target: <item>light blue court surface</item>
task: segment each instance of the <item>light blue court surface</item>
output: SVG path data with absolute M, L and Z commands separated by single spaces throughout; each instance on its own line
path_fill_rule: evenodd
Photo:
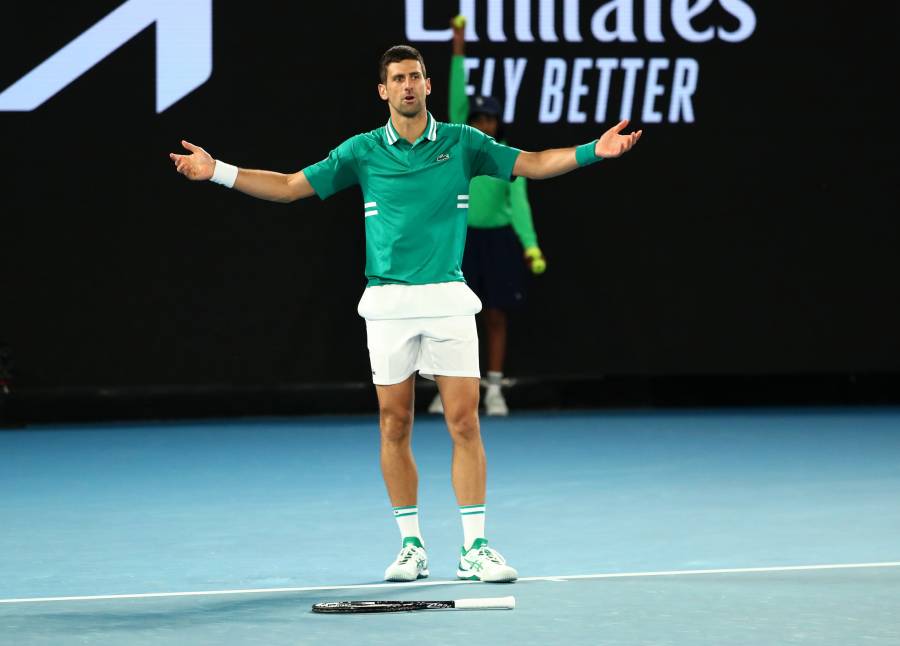
M 0 643 L 5 644 L 490 644 L 652 644 L 657 645 L 900 644 L 900 427 L 900 409 L 814 410 L 795 411 L 535 413 L 481 421 L 489 458 L 488 536 L 524 577 L 515 585 L 451 584 L 462 533 L 449 478 L 450 442 L 441 422 L 423 415 L 417 419 L 414 444 L 420 472 L 420 516 L 431 561 L 431 582 L 445 584 L 170 597 L 0 603 Z M 399 548 L 399 538 L 379 473 L 377 424 L 374 417 L 36 427 L 0 433 L 0 599 L 379 584 L 383 570 Z M 371 616 L 321 616 L 308 612 L 314 601 L 357 599 L 446 599 L 511 595 L 519 602 L 514 611 L 427 612 Z M 566 576 L 876 563 L 876 567 L 583 578 Z

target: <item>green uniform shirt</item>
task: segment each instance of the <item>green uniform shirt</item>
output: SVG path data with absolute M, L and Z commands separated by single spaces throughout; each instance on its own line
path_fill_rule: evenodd
M 537 236 L 533 226 L 532 213 L 527 195 L 525 178 L 521 177 L 510 183 L 486 177 L 472 179 L 470 186 L 470 207 L 468 213 L 468 225 L 475 228 L 495 228 L 512 225 L 524 249 L 537 246 Z M 449 108 L 450 120 L 455 123 L 467 123 L 469 114 L 469 101 L 465 91 L 464 56 L 457 55 L 452 57 L 450 77 Z
M 390 120 L 381 128 L 351 137 L 331 152 L 327 158 L 304 169 L 305 175 L 319 197 L 324 199 L 345 188 L 358 184 L 362 188 L 366 235 L 366 273 L 368 285 L 399 284 L 420 285 L 464 280 L 461 265 L 465 242 L 470 179 L 481 174 L 509 181 L 519 150 L 501 144 L 470 126 L 436 122 L 429 112 L 424 133 L 412 144 L 399 136 Z

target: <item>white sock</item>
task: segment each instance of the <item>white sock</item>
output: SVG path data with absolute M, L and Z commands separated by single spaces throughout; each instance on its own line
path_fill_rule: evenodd
M 423 543 L 418 520 L 418 510 L 416 505 L 410 506 L 393 507 L 393 513 L 398 525 L 401 535 L 401 539 L 409 537 L 416 537 Z
M 460 511 L 464 534 L 464 547 L 468 550 L 476 539 L 485 537 L 485 504 L 473 505 L 460 506 Z
M 488 384 L 489 388 L 493 386 L 500 388 L 503 377 L 503 371 L 487 371 L 488 380 Z

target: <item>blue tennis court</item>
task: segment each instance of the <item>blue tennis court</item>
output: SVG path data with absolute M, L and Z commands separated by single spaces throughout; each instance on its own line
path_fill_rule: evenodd
M 233 644 L 380 643 L 791 644 L 896 644 L 900 642 L 900 417 L 898 409 L 810 409 L 754 411 L 643 411 L 522 414 L 481 420 L 489 461 L 487 535 L 519 571 L 522 580 L 504 586 L 453 581 L 461 534 L 449 473 L 450 442 L 442 422 L 420 415 L 413 438 L 420 474 L 419 510 L 431 563 L 431 579 L 415 584 L 383 584 L 379 578 L 400 545 L 379 470 L 376 417 L 315 418 L 50 426 L 0 432 L 0 644 Z M 446 599 L 511 595 L 518 599 L 514 611 L 430 612 L 365 616 L 322 616 L 309 612 L 314 601 L 358 599 Z M 192 595 L 19 602 L 15 599 L 200 592 Z

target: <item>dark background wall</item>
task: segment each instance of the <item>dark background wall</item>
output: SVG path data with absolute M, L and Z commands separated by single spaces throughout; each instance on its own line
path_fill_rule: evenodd
M 641 122 L 645 69 L 637 75 L 633 126 L 646 130 L 639 147 L 624 158 L 530 186 L 536 226 L 550 269 L 532 282 L 527 305 L 512 321 L 508 373 L 515 375 L 746 375 L 900 373 L 900 265 L 897 193 L 896 6 L 809 2 L 715 2 L 691 24 L 735 33 L 741 23 L 727 7 L 750 8 L 756 27 L 742 42 L 690 42 L 679 34 L 670 17 L 685 2 L 662 1 L 661 43 L 644 33 L 644 3 L 634 2 L 636 42 L 597 42 L 590 19 L 606 2 L 552 3 L 557 43 L 539 38 L 539 2 L 529 2 L 534 43 L 515 38 L 515 2 L 502 2 L 506 43 L 486 38 L 487 6 L 479 1 L 469 56 L 497 59 L 495 93 L 504 98 L 502 58 L 528 59 L 513 122 L 506 125 L 510 143 L 528 149 L 577 144 L 596 137 L 618 117 L 624 74 L 613 74 L 606 123 L 593 123 L 599 72 L 585 74 L 587 123 L 567 123 L 571 78 L 559 122 L 540 123 L 539 112 L 546 60 L 563 59 L 570 73 L 575 58 L 664 58 L 674 62 L 661 74 L 663 123 Z M 412 3 L 393 0 L 381 3 L 214 3 L 213 70 L 209 80 L 159 115 L 155 109 L 155 27 L 147 29 L 32 112 L 0 112 L 3 153 L 0 337 L 14 355 L 18 388 L 240 386 L 366 381 L 368 373 L 363 323 L 354 310 L 364 285 L 363 232 L 355 188 L 325 202 L 315 198 L 285 206 L 261 202 L 210 184 L 195 185 L 176 175 L 167 156 L 183 137 L 234 164 L 292 172 L 316 161 L 345 138 L 384 123 L 388 112 L 375 93 L 377 57 L 390 45 L 410 41 L 406 23 Z M 122 2 L 20 4 L 0 24 L 0 88 L 6 88 Z M 672 68 L 676 58 L 695 59 L 699 73 L 691 103 L 694 121 L 667 122 Z M 450 43 L 414 41 L 424 55 L 434 87 L 429 108 L 445 120 Z M 441 30 L 460 4 L 427 0 L 423 26 Z M 564 6 L 578 6 L 581 43 L 564 40 Z M 483 62 L 470 78 L 481 84 Z

